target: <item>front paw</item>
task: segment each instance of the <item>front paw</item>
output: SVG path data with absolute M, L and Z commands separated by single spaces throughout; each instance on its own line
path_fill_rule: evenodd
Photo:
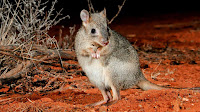
M 97 53 L 93 53 L 91 54 L 92 58 L 93 58 L 97 59 L 100 58 L 100 53 L 96 52 Z

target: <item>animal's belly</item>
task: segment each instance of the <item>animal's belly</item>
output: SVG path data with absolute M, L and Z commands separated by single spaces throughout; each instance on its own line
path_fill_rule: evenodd
M 88 77 L 91 83 L 92 83 L 98 87 L 99 88 L 103 88 L 101 87 L 106 88 L 107 88 L 107 82 L 106 75 L 108 74 L 105 74 L 105 70 L 106 70 L 102 65 L 98 59 L 93 59 L 91 62 L 85 63 L 86 64 L 82 67 L 84 71 Z

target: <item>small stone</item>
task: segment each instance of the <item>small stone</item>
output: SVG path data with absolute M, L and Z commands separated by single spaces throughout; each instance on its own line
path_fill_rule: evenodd
M 140 105 L 138 105 L 141 109 L 143 106 L 139 104 Z
M 107 106 L 102 106 L 99 108 L 99 112 L 107 112 L 107 108 L 108 110 Z
M 181 64 L 180 61 L 172 61 L 171 60 L 170 65 L 180 65 Z
M 192 60 L 188 63 L 191 64 L 197 64 L 195 60 Z
M 183 101 L 189 101 L 189 99 L 187 98 L 182 98 Z

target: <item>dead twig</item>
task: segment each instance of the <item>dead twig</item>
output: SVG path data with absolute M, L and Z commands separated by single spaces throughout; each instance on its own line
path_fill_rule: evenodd
M 74 35 L 75 33 L 76 28 L 75 30 L 76 25 L 72 26 L 74 27 L 69 27 L 70 31 L 69 39 L 68 42 L 69 44 L 68 49 L 73 49 L 72 46 L 73 48 L 75 41 L 74 43 L 75 37 Z
M 121 6 L 119 4 L 118 7 L 119 9 L 115 16 L 107 23 L 110 24 L 111 24 L 114 19 L 118 16 L 121 11 L 121 10 L 124 5 L 126 1 L 127 0 L 124 0 Z
M 9 56 L 16 58 L 21 61 L 23 60 L 23 58 L 19 56 L 13 54 L 9 52 L 3 51 L 0 50 L 0 54 L 6 55 Z
M 19 60 L 23 62 L 22 63 L 17 65 L 17 66 L 6 73 L 1 75 L 0 78 L 0 82 L 1 84 L 9 81 L 15 80 L 24 76 L 22 75 L 24 74 L 32 68 L 32 67 L 37 65 L 42 62 L 49 62 L 45 60 L 53 59 L 57 57 L 58 58 L 75 59 L 75 53 L 72 51 L 68 50 L 62 51 L 64 50 L 52 50 L 40 47 L 41 46 L 35 46 L 32 48 L 36 50 L 31 51 L 32 57 L 33 58 L 26 58 L 28 57 L 23 58 L 7 52 L 4 51 L 6 51 L 5 49 L 1 49 L 3 48 L 7 48 L 4 46 L 0 49 L 0 54 L 8 55 L 17 59 L 21 59 Z M 11 51 L 18 46 L 12 47 L 9 46 L 10 50 L 9 48 L 8 50 Z
M 1 75 L 0 78 L 0 84 L 3 84 L 10 81 L 18 79 L 24 76 L 22 74 L 26 73 L 31 67 L 32 69 L 33 63 L 30 62 L 32 61 L 27 61 L 18 65 L 17 66 L 17 67 L 11 70 L 5 74 Z
M 118 5 L 118 9 L 119 9 L 115 16 L 109 21 L 108 19 L 108 24 L 111 24 L 114 19 L 118 16 L 121 11 L 121 10 L 124 5 L 126 1 L 127 0 L 124 0 L 122 4 L 123 5 Z M 93 6 L 91 0 L 87 0 L 88 4 L 89 12 L 91 13 L 95 13 L 94 7 Z
M 58 57 L 60 56 L 61 58 L 73 60 L 76 58 L 75 52 L 70 50 L 56 50 L 48 49 L 42 46 L 33 46 L 32 49 L 32 57 L 42 55 L 40 54 L 45 54 L 43 55 L 48 54 L 52 56 L 49 56 L 49 59 L 53 57 L 56 58 L 54 57 Z M 8 55 L 9 56 L 22 60 L 22 57 L 18 56 L 15 55 L 11 53 L 12 51 L 19 47 L 15 45 L 3 46 L 0 45 L 0 54 Z M 26 59 L 29 60 L 33 58 L 23 57 L 23 59 Z
M 151 78 L 156 79 L 157 76 L 161 74 L 160 73 L 154 74 L 156 70 L 157 70 L 160 65 L 162 61 L 161 59 L 159 63 L 160 64 L 158 64 L 151 74 Z
M 91 0 L 87 0 L 88 2 L 89 12 L 91 13 L 95 13 L 95 11 L 92 3 Z
M 55 54 L 57 53 L 52 53 L 52 55 L 48 55 L 43 57 L 40 59 L 39 60 L 41 61 L 37 61 L 29 60 L 25 61 L 22 63 L 18 65 L 14 68 L 8 72 L 4 74 L 3 73 L 0 77 L 0 84 L 1 84 L 14 80 L 18 79 L 25 76 L 22 75 L 24 74 L 30 70 L 30 68 L 34 67 L 33 66 L 38 64 L 50 58 L 52 58 L 52 60 L 55 56 L 59 56 Z
M 58 44 L 59 48 L 62 48 L 63 47 L 63 43 L 62 32 L 62 28 L 60 28 L 59 31 L 59 37 Z

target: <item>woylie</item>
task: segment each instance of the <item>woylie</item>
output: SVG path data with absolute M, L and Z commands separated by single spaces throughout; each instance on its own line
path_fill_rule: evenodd
M 81 10 L 80 16 L 82 21 L 82 25 L 77 34 L 75 38 L 75 49 L 78 61 L 84 72 L 85 72 L 91 83 L 98 87 L 101 92 L 103 96 L 104 100 L 92 104 L 89 106 L 94 106 L 104 104 L 110 104 L 114 103 L 120 99 L 120 90 L 125 89 L 132 88 L 133 86 L 137 86 L 144 90 L 154 89 L 159 90 L 167 88 L 156 85 L 150 82 L 146 79 L 141 71 L 140 66 L 138 55 L 134 48 L 127 39 L 116 32 L 110 29 L 107 24 L 106 11 L 105 9 L 99 13 L 95 13 L 89 14 L 88 10 Z M 111 96 L 111 89 L 113 94 Z

